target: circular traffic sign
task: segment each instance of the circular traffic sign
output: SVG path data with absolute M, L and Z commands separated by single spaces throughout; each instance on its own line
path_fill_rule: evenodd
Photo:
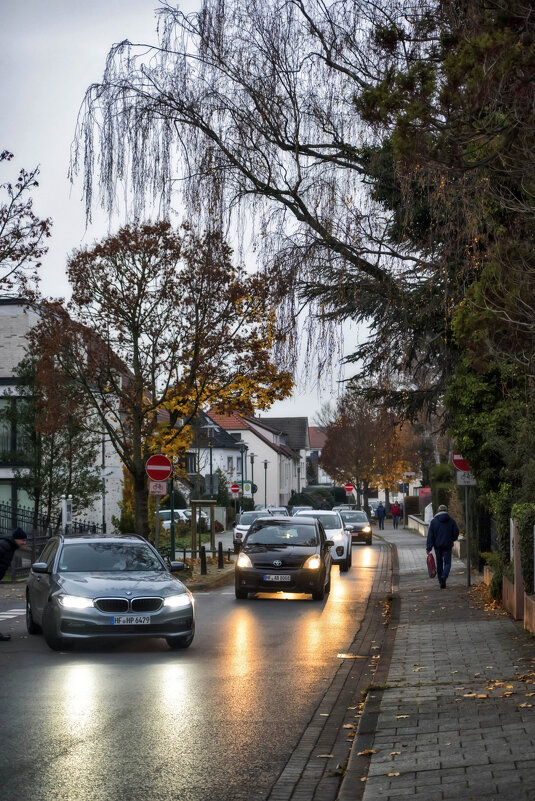
M 235 483 L 230 486 L 230 489 L 233 494 L 237 494 L 239 493 L 241 488 L 240 487 L 238 484 Z
M 164 481 L 171 476 L 173 468 L 172 464 L 169 458 L 163 454 L 154 454 L 147 459 L 146 466 L 146 472 L 150 479 L 157 481 Z
M 455 467 L 459 470 L 463 472 L 470 472 L 471 468 L 467 461 L 463 457 L 460 453 L 455 453 L 455 451 L 452 455 L 452 460 Z
M 346 482 L 344 486 L 345 491 L 349 494 L 353 492 L 354 491 L 354 487 L 353 483 L 349 482 Z

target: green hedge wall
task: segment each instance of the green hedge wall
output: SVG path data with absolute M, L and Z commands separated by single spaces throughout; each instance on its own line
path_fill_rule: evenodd
M 534 542 L 535 510 L 535 504 L 531 503 L 524 503 L 522 504 L 514 504 L 512 508 L 511 514 L 517 525 L 520 541 L 520 551 L 522 575 L 525 587 L 525 591 L 529 594 L 533 594 L 534 590 Z

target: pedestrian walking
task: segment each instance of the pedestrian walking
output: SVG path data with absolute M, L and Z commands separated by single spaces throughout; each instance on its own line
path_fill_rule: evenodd
M 451 555 L 453 544 L 458 538 L 459 534 L 459 529 L 457 523 L 449 514 L 445 505 L 440 505 L 436 514 L 429 525 L 426 549 L 428 554 L 434 547 L 436 562 L 437 576 L 441 589 L 446 588 L 446 582 L 450 572 L 451 566 Z
M 384 531 L 384 522 L 386 514 L 386 510 L 381 501 L 379 504 L 376 510 L 376 517 L 378 521 L 379 529 Z
M 23 529 L 17 527 L 11 535 L 0 536 L 0 580 L 4 577 L 11 563 L 16 550 L 25 544 L 27 536 Z M 0 641 L 7 641 L 11 639 L 11 635 L 0 633 Z
M 392 504 L 390 508 L 392 516 L 393 526 L 394 529 L 398 529 L 399 522 L 401 515 L 401 508 L 400 504 L 396 501 L 396 502 Z

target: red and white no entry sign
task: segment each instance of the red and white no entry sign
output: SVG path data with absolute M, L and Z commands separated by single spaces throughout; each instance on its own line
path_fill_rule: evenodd
M 241 488 L 240 487 L 238 484 L 235 483 L 231 485 L 230 489 L 233 494 L 237 494 L 239 493 Z
M 172 464 L 169 458 L 163 454 L 155 454 L 150 456 L 146 463 L 146 472 L 150 479 L 154 481 L 165 481 L 172 473 Z
M 353 483 L 349 482 L 347 482 L 346 484 L 345 482 L 344 488 L 347 494 L 349 494 L 353 492 L 354 491 L 354 487 Z
M 455 453 L 455 451 L 452 455 L 452 460 L 455 467 L 459 470 L 465 472 L 470 472 L 471 468 L 467 461 L 463 457 L 460 453 Z

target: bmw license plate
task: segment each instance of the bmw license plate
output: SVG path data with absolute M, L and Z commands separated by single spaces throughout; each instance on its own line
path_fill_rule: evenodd
M 150 616 L 146 615 L 120 615 L 111 617 L 111 625 L 141 625 L 150 623 Z
M 287 582 L 291 581 L 291 576 L 282 574 L 265 574 L 263 577 L 265 581 L 283 582 Z

